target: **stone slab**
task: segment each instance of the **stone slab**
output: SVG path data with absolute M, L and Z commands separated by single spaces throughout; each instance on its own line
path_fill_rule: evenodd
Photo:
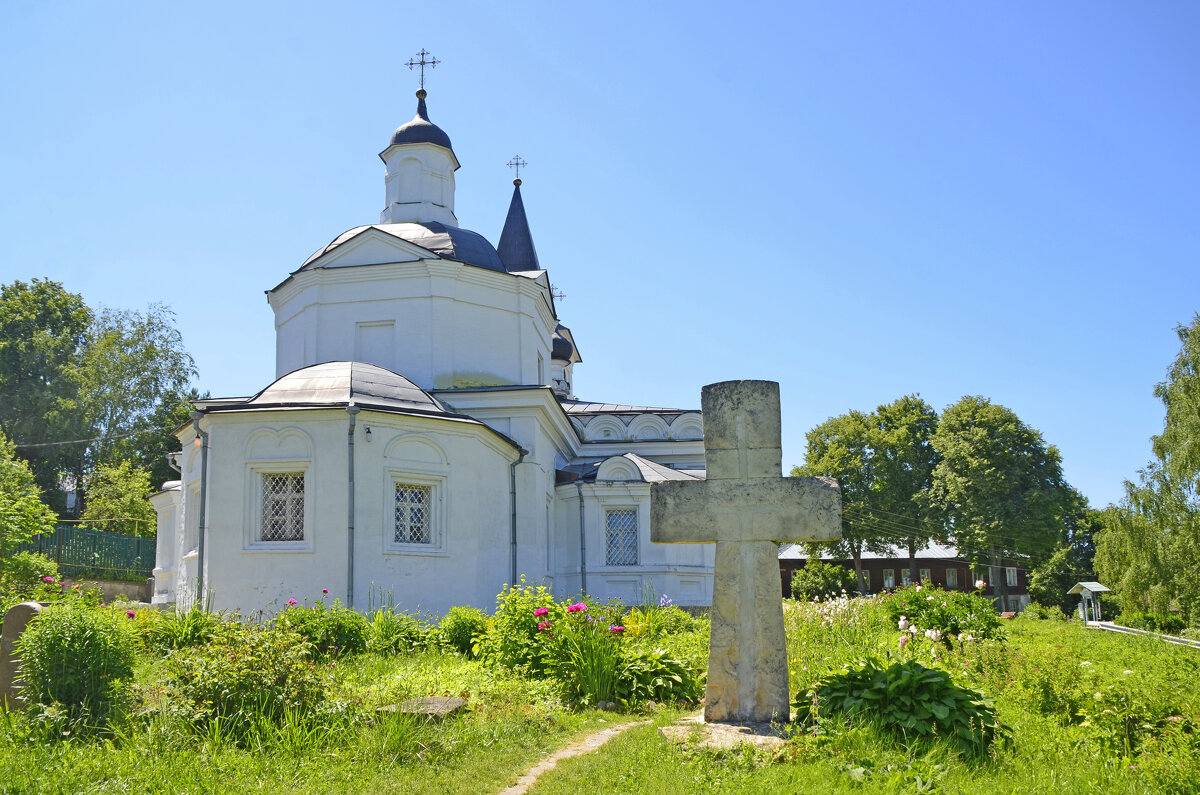
M 380 707 L 378 711 L 406 714 L 422 715 L 431 720 L 441 720 L 458 713 L 465 709 L 468 703 L 465 699 L 455 697 L 423 697 L 404 701 L 397 705 L 391 705 Z
M 832 478 L 817 477 L 813 478 L 764 478 L 693 481 L 667 481 L 653 485 L 651 504 L 651 541 L 655 543 L 688 543 L 726 541 L 822 541 L 840 538 L 840 488 Z
M 725 750 L 734 749 L 746 743 L 765 750 L 776 750 L 786 742 L 783 730 L 776 725 L 756 723 L 735 723 L 707 722 L 699 716 L 691 716 L 675 724 L 660 728 L 660 734 L 675 744 L 685 744 L 715 750 Z
M 16 653 L 16 643 L 29 624 L 42 610 L 42 604 L 35 602 L 25 602 L 13 606 L 4 615 L 3 626 L 0 636 L 0 708 L 4 708 L 8 705 L 15 705 L 22 688 L 19 657 Z

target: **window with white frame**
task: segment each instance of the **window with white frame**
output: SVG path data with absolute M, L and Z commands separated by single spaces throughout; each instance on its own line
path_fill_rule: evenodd
M 890 589 L 895 587 L 895 573 L 893 569 L 883 569 L 883 588 Z
M 911 584 L 911 569 L 907 567 L 901 570 L 901 577 L 902 585 L 906 586 Z
M 919 578 L 922 583 L 931 581 L 931 570 L 928 568 L 920 568 L 919 571 Z
M 611 509 L 606 511 L 606 566 L 630 566 L 638 564 L 637 516 L 636 509 Z
M 1017 584 L 1017 569 L 1014 567 L 1006 567 L 1005 570 L 1006 584 L 1010 587 L 1015 587 Z
M 432 544 L 434 540 L 431 517 L 432 497 L 432 486 L 398 482 L 395 485 L 394 518 L 394 544 Z
M 265 472 L 261 474 L 262 498 L 262 509 L 259 541 L 268 542 L 291 542 L 304 540 L 304 472 L 289 472 L 275 473 Z
M 954 568 L 948 568 L 946 571 L 946 585 L 947 589 L 953 589 L 958 587 L 958 569 Z

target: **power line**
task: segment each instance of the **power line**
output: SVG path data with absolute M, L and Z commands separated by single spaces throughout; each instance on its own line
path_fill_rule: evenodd
M 93 438 L 50 442 L 22 444 L 13 444 L 16 449 L 26 449 L 41 448 L 79 444 L 85 444 L 99 441 L 116 440 L 144 434 L 163 432 L 165 428 L 157 429 L 144 429 L 123 434 L 102 436 Z

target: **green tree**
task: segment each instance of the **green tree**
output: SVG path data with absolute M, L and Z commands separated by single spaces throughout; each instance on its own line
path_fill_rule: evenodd
M 0 431 L 0 573 L 12 559 L 18 546 L 38 534 L 53 531 L 56 518 L 55 514 L 42 502 L 35 477 L 26 462 L 19 458 L 11 441 Z
M 793 598 L 800 600 L 810 600 L 814 598 L 836 597 L 854 587 L 854 575 L 841 566 L 825 563 L 815 556 L 810 555 L 804 566 L 793 573 L 791 587 Z
M 96 529 L 133 535 L 154 536 L 156 529 L 156 515 L 147 498 L 154 492 L 148 472 L 138 468 L 127 460 L 111 465 L 101 464 L 93 469 L 87 480 L 87 506 L 82 517 Z
M 1177 325 L 1176 332 L 1181 342 L 1180 353 L 1168 369 L 1166 380 L 1156 385 L 1154 393 L 1164 404 L 1165 416 L 1163 433 L 1152 438 L 1153 452 L 1172 476 L 1182 481 L 1190 481 L 1190 490 L 1195 491 L 1200 473 L 1200 313 L 1196 313 L 1190 325 Z
M 927 495 L 928 505 L 968 559 L 991 566 L 994 593 L 1007 610 L 1007 583 L 999 571 L 1006 561 L 1018 560 L 1036 565 L 1048 558 L 1064 538 L 1063 521 L 1071 497 L 1062 476 L 1060 452 L 1053 446 L 1045 443 L 1040 432 L 1021 421 L 1014 412 L 983 397 L 965 396 L 958 403 L 946 408 L 931 441 L 940 458 L 934 470 Z
M 0 429 L 12 440 L 33 471 L 39 488 L 54 500 L 56 508 L 62 509 L 59 481 L 63 472 L 77 472 L 78 446 L 58 443 L 86 437 L 87 422 L 79 403 L 78 365 L 93 316 L 80 295 L 66 291 L 59 282 L 35 279 L 28 283 L 18 280 L 0 287 Z
M 873 426 L 871 437 L 873 475 L 869 502 L 878 524 L 888 528 L 896 542 L 908 550 L 911 582 L 919 582 L 915 550 L 924 546 L 932 537 L 935 528 L 926 522 L 927 506 L 924 498 L 930 486 L 933 472 L 939 459 L 931 440 L 938 424 L 938 413 L 925 401 L 916 395 L 908 395 L 878 407 L 872 416 Z
M 887 546 L 875 524 L 863 520 L 873 482 L 870 442 L 872 419 L 861 411 L 854 410 L 831 418 L 807 432 L 805 463 L 791 470 L 793 477 L 824 476 L 836 478 L 842 489 L 842 538 L 826 547 L 854 560 L 859 591 L 866 591 L 861 560 L 864 551 L 882 551 Z M 820 546 L 809 545 L 809 559 L 815 558 Z

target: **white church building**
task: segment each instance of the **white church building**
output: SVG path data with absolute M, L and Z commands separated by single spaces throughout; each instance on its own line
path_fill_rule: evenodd
M 680 605 L 706 605 L 712 600 L 712 545 L 655 545 L 649 541 L 649 489 L 656 481 L 704 478 L 703 426 L 699 411 L 590 402 L 575 397 L 572 377 L 581 359 L 576 341 L 558 317 L 550 282 L 535 253 L 518 180 L 498 246 L 459 225 L 454 210 L 457 159 L 447 134 L 430 121 L 422 88 L 413 120 L 396 129 L 383 153 L 386 201 L 379 222 L 342 232 L 267 293 L 276 328 L 276 380 L 252 397 L 199 400 L 191 423 L 178 431 L 180 477 L 151 498 L 159 520 L 153 603 L 185 607 L 204 597 L 213 608 L 274 613 L 292 599 L 334 598 L 361 610 L 390 596 L 402 608 L 442 613 L 454 604 L 494 608 L 496 593 L 522 575 L 564 597 L 579 593 L 636 603 L 648 594 L 667 593 Z

